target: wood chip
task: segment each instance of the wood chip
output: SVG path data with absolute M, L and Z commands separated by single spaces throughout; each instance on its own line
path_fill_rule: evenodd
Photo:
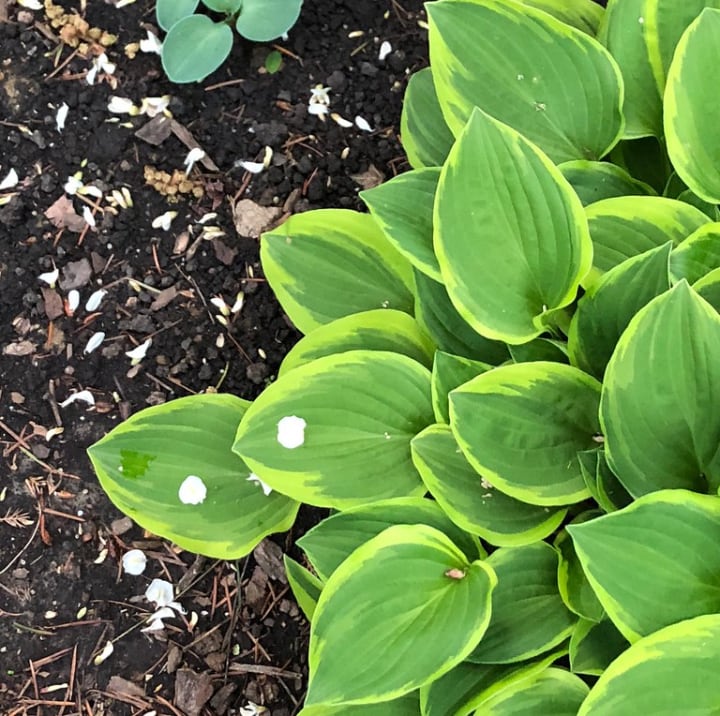
M 30 355 L 34 353 L 36 349 L 36 344 L 27 340 L 24 340 L 6 345 L 3 349 L 3 354 L 15 357 Z
M 181 669 L 176 673 L 174 705 L 180 709 L 189 716 L 199 716 L 204 705 L 209 701 L 213 694 L 212 680 L 209 674 L 199 674 L 189 669 Z
M 113 675 L 110 679 L 106 690 L 112 694 L 116 694 L 124 696 L 139 698 L 143 698 L 145 695 L 143 688 L 133 682 L 116 675 Z
M 217 238 L 212 240 L 213 249 L 216 257 L 220 262 L 226 266 L 231 266 L 233 263 L 237 254 L 237 250 L 229 247 L 220 239 Z
M 75 233 L 79 233 L 85 228 L 86 224 L 85 220 L 79 215 L 75 211 L 73 203 L 64 193 L 44 212 L 47 219 L 57 228 L 66 228 Z
M 384 180 L 386 176 L 371 163 L 366 171 L 351 176 L 352 180 L 361 186 L 365 190 L 373 188 L 381 184 Z
M 159 292 L 150 307 L 152 311 L 158 311 L 166 306 L 174 300 L 178 293 L 175 285 L 172 285 Z
M 258 565 L 270 578 L 284 584 L 288 584 L 283 562 L 283 552 L 280 546 L 267 537 L 253 550 L 253 555 Z
M 255 238 L 259 238 L 261 233 L 272 225 L 282 214 L 282 209 L 278 207 L 264 207 L 249 199 L 242 199 L 235 204 L 233 208 L 233 215 L 236 230 L 240 236 Z
M 51 321 L 61 317 L 64 313 L 63 301 L 59 294 L 54 290 L 48 287 L 41 287 L 44 303 L 44 310 L 47 317 Z

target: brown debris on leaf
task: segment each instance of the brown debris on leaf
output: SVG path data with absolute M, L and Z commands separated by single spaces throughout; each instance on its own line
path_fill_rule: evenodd
M 242 199 L 234 204 L 233 209 L 233 217 L 236 230 L 240 236 L 255 238 L 259 238 L 262 232 L 270 228 L 282 215 L 282 209 L 278 207 L 264 207 L 249 199 Z

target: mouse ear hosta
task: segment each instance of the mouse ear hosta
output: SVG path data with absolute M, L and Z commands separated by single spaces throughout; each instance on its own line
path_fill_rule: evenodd
M 139 412 L 90 449 L 101 482 L 118 506 L 143 525 L 191 550 L 229 559 L 247 554 L 267 533 L 289 527 L 300 501 L 335 511 L 298 541 L 305 558 L 285 561 L 290 586 L 311 623 L 309 690 L 302 716 L 460 716 L 522 713 L 589 716 L 683 713 L 712 716 L 717 710 L 720 630 L 717 576 L 720 572 L 720 267 L 719 180 L 720 114 L 708 85 L 720 58 L 720 3 L 697 0 L 610 0 L 607 12 L 585 0 L 441 0 L 427 4 L 431 65 L 410 78 L 400 127 L 412 170 L 361 194 L 370 211 L 320 210 L 297 215 L 261 238 L 264 273 L 287 315 L 305 337 L 289 352 L 276 378 L 251 405 L 230 396 L 202 395 Z

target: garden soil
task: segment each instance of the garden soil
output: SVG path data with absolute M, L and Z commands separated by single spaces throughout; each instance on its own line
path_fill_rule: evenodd
M 267 540 L 248 558 L 232 563 L 197 558 L 136 527 L 107 501 L 94 475 L 84 450 L 124 419 L 142 408 L 203 391 L 224 391 L 252 400 L 275 375 L 280 361 L 299 336 L 273 298 L 258 261 L 259 233 L 291 214 L 317 208 L 363 209 L 357 193 L 408 168 L 398 139 L 401 102 L 408 76 L 428 62 L 421 0 L 306 0 L 299 24 L 277 46 L 284 63 L 273 75 L 264 69 L 270 48 L 237 41 L 230 60 L 202 84 L 174 86 L 164 78 L 157 54 L 132 51 L 155 25 L 152 1 L 67 0 L 37 12 L 0 0 L 0 182 L 14 169 L 19 182 L 0 191 L 0 714 L 9 715 L 241 714 L 250 702 L 267 707 L 270 716 L 290 716 L 300 710 L 306 684 L 308 628 L 283 577 L 281 560 L 299 535 L 322 516 L 305 509 L 292 532 Z M 152 608 L 142 595 L 153 576 L 172 581 L 187 615 L 168 621 L 164 631 L 151 634 L 140 631 Z M 118 37 L 106 52 L 116 69 L 86 83 L 93 57 L 70 45 L 92 27 Z M 109 113 L 110 96 L 124 97 L 140 107 L 143 98 L 170 95 L 169 117 Z M 317 85 L 329 87 L 330 109 L 353 123 L 350 129 L 308 113 L 310 90 Z M 137 546 L 150 558 L 144 575 L 122 574 L 120 556 Z M 103 193 L 68 196 L 63 187 L 78 171 L 82 182 Z M 221 297 L 231 307 L 242 292 L 243 307 L 223 320 L 211 299 Z M 185 177 L 184 160 L 193 146 L 206 153 Z M 137 366 L 126 353 L 150 338 L 153 343 Z M 79 400 L 63 405 L 73 393 L 88 390 L 94 404 Z M 247 172 L 241 162 L 268 162 L 261 173 Z M 101 664 L 94 663 L 109 640 L 115 649 Z M 98 307 L 85 306 L 98 289 L 106 291 Z M 56 27 L 49 15 L 69 15 Z M 379 59 L 383 42 L 391 45 L 386 57 Z M 365 130 L 354 124 L 356 115 L 366 120 Z

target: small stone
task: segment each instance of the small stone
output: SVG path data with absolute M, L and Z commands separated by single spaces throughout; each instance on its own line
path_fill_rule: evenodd
M 266 363 L 259 362 L 249 364 L 246 368 L 246 377 L 253 383 L 257 385 L 262 384 L 269 374 L 269 369 Z
M 126 533 L 132 528 L 133 524 L 132 520 L 127 517 L 122 517 L 111 522 L 111 530 L 114 535 L 119 536 Z

